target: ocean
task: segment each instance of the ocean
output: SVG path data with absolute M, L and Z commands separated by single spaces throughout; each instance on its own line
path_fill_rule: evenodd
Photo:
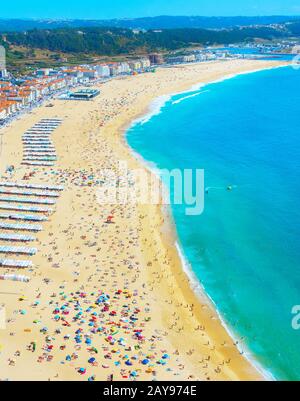
M 159 99 L 154 103 L 152 114 L 135 122 L 127 133 L 127 140 L 132 149 L 158 169 L 205 169 L 205 211 L 199 216 L 185 215 L 186 205 L 171 205 L 181 249 L 191 269 L 215 305 L 222 319 L 236 338 L 242 342 L 256 361 L 277 379 L 300 380 L 300 331 L 292 328 L 292 307 L 300 304 L 300 213 L 299 208 L 300 190 L 300 72 L 290 67 L 285 67 L 241 75 L 195 88 L 189 92 Z

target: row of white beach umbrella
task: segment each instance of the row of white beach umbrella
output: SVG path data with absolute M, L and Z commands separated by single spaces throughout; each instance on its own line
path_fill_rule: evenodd
M 48 216 L 54 209 L 39 205 L 50 205 L 54 206 L 64 187 L 58 186 L 49 186 L 45 185 L 13 182 L 0 182 L 0 212 L 0 229 L 0 254 L 7 256 L 9 255 L 28 256 L 32 256 L 37 253 L 37 249 L 33 247 L 22 246 L 18 246 L 19 243 L 26 244 L 30 242 L 34 242 L 36 239 L 35 235 L 25 233 L 37 233 L 43 230 L 42 224 L 36 224 L 48 221 Z M 7 268 L 23 269 L 32 267 L 32 262 L 28 260 L 19 260 L 0 258 L 0 267 Z M 11 194 L 15 196 L 8 197 Z
M 34 242 L 37 238 L 31 234 L 41 232 L 43 228 L 40 223 L 47 222 L 49 214 L 53 212 L 53 208 L 63 189 L 62 186 L 24 182 L 1 181 L 0 184 L 0 268 L 15 269 L 24 269 L 33 267 L 32 261 L 28 260 L 18 260 L 7 258 L 11 255 L 26 256 L 32 256 L 36 254 L 38 250 L 34 247 L 29 247 L 25 245 L 30 242 Z M 23 135 L 23 143 L 24 151 L 23 164 L 31 166 L 52 166 L 56 158 L 56 154 L 55 149 L 50 139 L 50 134 L 61 124 L 62 120 L 58 119 L 43 119 Z M 29 278 L 25 276 L 17 274 L 2 274 L 0 270 L 0 280 L 10 280 L 15 281 L 28 282 Z
M 58 119 L 44 119 L 25 132 L 22 138 L 23 146 L 23 160 L 22 164 L 30 166 L 40 166 L 51 167 L 57 159 L 56 152 L 51 139 L 51 135 L 54 130 L 61 124 L 62 120 Z

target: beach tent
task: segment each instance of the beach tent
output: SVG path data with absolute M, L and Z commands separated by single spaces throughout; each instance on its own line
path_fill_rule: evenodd
M 28 150 L 24 151 L 24 156 L 28 155 L 35 156 L 33 155 L 40 156 L 56 156 L 56 152 L 55 150 L 39 149 L 31 149 L 33 150 Z
M 57 159 L 57 157 L 55 156 L 24 156 L 23 161 L 56 161 Z
M 19 197 L 15 196 L 17 197 L 0 197 L 0 202 L 17 203 L 21 203 L 38 204 L 53 205 L 57 202 L 55 201 L 56 200 L 44 198 L 46 199 L 37 198 L 33 199 L 25 197 Z
M 39 132 L 52 134 L 50 133 L 52 133 L 52 130 L 39 128 L 33 128 L 29 131 L 33 133 Z
M 3 280 L 21 282 L 28 283 L 30 280 L 31 279 L 27 276 L 21 275 L 9 274 L 3 275 L 2 273 L 0 276 L 0 280 Z
M 50 134 L 36 133 L 27 133 L 29 132 L 25 133 L 22 137 L 23 138 L 35 138 L 48 139 L 50 138 Z
M 42 231 L 42 227 L 41 225 L 23 224 L 19 224 L 1 223 L 0 221 L 0 229 L 6 230 L 23 231 L 30 231 L 35 232 Z
M 0 182 L 0 188 L 1 186 L 8 187 L 24 188 L 33 189 L 40 189 L 58 191 L 63 191 L 64 187 L 62 186 L 53 186 L 45 184 L 35 184 L 25 183 L 9 182 L 3 181 L 5 182 Z
M 17 234 L 10 234 L 0 233 L 0 240 L 2 241 L 21 242 L 30 242 L 35 241 L 36 238 L 32 236 Z
M 42 136 L 49 137 L 51 136 L 52 132 L 46 131 L 34 130 L 30 130 L 32 131 L 27 131 L 22 134 L 25 135 L 38 135 Z
M 27 221 L 40 222 L 48 220 L 46 216 L 41 216 L 35 215 L 37 216 L 32 215 L 22 214 L 0 214 L 0 219 L 20 220 Z
M 23 143 L 27 145 L 30 144 L 37 144 L 50 145 L 53 143 L 47 139 L 33 139 L 27 140 L 29 139 L 23 139 Z
M 62 123 L 61 122 L 64 120 L 60 118 L 42 118 L 44 119 L 39 120 L 43 122 L 44 121 L 50 121 Z
M 41 143 L 35 143 L 32 142 L 28 143 L 24 143 L 23 146 L 23 151 L 35 149 L 43 149 L 56 150 L 53 144 Z
M 51 140 L 49 138 L 45 137 L 35 137 L 29 136 L 25 136 L 22 138 L 23 142 L 36 142 L 43 143 L 41 142 L 46 143 L 51 143 Z
M 31 256 L 36 254 L 37 253 L 37 249 L 35 248 L 22 247 L 14 246 L 0 246 L 0 253 L 7 254 L 14 254 L 25 255 L 29 255 Z
M 25 153 L 29 151 L 33 151 L 35 152 L 39 150 L 39 149 L 43 151 L 43 152 L 46 151 L 50 150 L 54 152 L 56 151 L 55 147 L 51 146 L 53 145 L 41 144 L 25 144 L 23 148 L 23 152 Z
M 26 161 L 22 162 L 23 165 L 36 166 L 42 166 L 49 167 L 54 166 L 54 163 L 50 162 L 46 162 L 30 161 Z
M 59 197 L 59 193 L 58 193 L 51 191 L 41 191 L 35 192 L 35 191 L 16 189 L 6 189 L 0 188 L 0 194 L 15 195 L 31 196 L 50 197 Z
M 55 148 L 52 146 L 47 145 L 43 144 L 44 145 L 38 144 L 28 144 L 24 145 L 24 151 L 27 150 L 33 150 L 37 151 L 37 149 L 43 149 L 43 152 L 45 149 L 55 151 Z
M 44 207 L 37 207 L 21 205 L 5 204 L 1 204 L 0 202 L 0 209 L 3 210 L 9 210 L 22 211 L 39 213 L 50 213 L 54 210 L 53 209 Z
M 33 265 L 31 261 L 20 260 L 6 259 L 0 259 L 0 267 L 15 268 L 31 268 Z
M 57 156 L 54 151 L 50 153 L 30 151 L 31 152 L 26 151 L 23 156 L 24 158 L 29 157 L 35 157 L 33 156 L 40 157 L 57 157 Z

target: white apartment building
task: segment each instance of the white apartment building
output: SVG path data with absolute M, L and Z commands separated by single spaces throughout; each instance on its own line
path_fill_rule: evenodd
M 110 69 L 108 65 L 97 65 L 95 68 L 98 73 L 99 77 L 105 78 L 110 76 Z
M 141 66 L 144 69 L 150 68 L 151 65 L 150 60 L 149 58 L 144 58 L 140 60 Z

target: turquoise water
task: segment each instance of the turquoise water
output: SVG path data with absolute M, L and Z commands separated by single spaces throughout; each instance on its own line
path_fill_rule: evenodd
M 299 205 L 300 193 L 299 173 L 300 165 L 300 72 L 288 67 L 238 76 L 222 82 L 210 84 L 199 90 L 174 96 L 166 102 L 160 114 L 154 115 L 147 121 L 137 123 L 128 131 L 127 138 L 130 146 L 146 160 L 155 163 L 158 168 L 203 168 L 205 172 L 205 187 L 212 187 L 205 196 L 205 210 L 201 216 L 186 216 L 185 205 L 172 205 L 173 211 L 181 246 L 194 272 L 215 304 L 222 317 L 238 338 L 243 337 L 246 345 L 258 361 L 278 379 L 300 380 L 300 331 L 291 329 L 292 307 L 300 304 L 300 241 L 299 237 L 300 219 Z M 234 186 L 232 191 L 227 190 L 228 185 Z

